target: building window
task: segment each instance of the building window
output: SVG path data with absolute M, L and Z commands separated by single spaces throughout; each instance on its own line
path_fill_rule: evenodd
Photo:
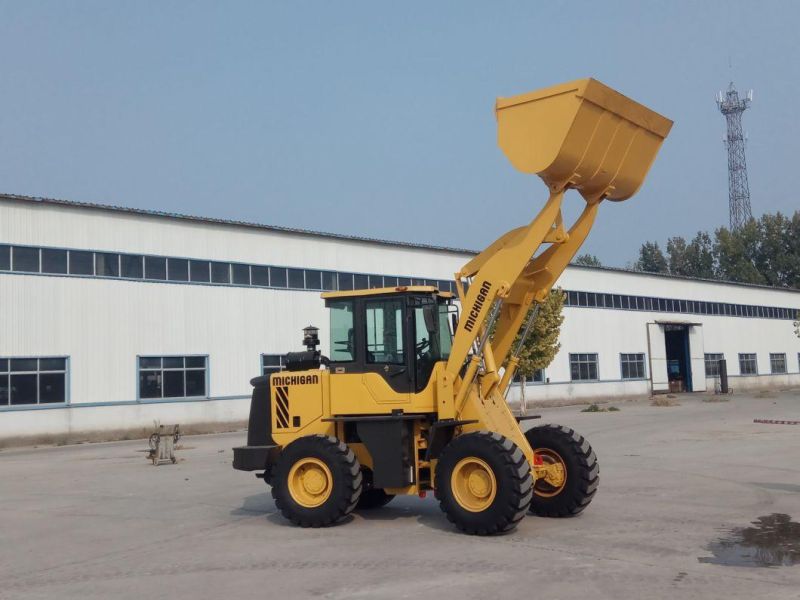
M 645 379 L 645 357 L 644 353 L 624 353 L 620 355 L 621 357 L 621 369 L 622 379 Z
M 94 275 L 94 264 L 93 253 L 85 251 L 71 250 L 69 252 L 69 274 L 78 275 Z
M 273 287 L 278 287 L 283 288 L 287 287 L 287 269 L 282 267 L 270 267 L 270 285 Z
M 6 271 L 10 270 L 10 246 L 6 245 L 0 245 L 0 270 L 4 270 Z
M 220 262 L 211 262 L 211 280 L 213 283 L 224 284 L 230 284 L 230 263 Z
M 207 397 L 206 382 L 208 356 L 179 356 L 147 357 L 141 356 L 139 360 L 139 399 Z
M 315 270 L 305 270 L 305 288 L 311 290 L 322 290 L 322 272 Z
M 143 264 L 143 257 L 140 255 L 126 255 L 124 254 L 120 256 L 120 274 L 122 278 L 137 279 L 142 279 L 144 275 Z
M 354 276 L 354 289 L 358 290 L 365 289 L 369 289 L 368 275 L 356 274 Z
M 719 361 L 724 360 L 724 354 L 720 353 L 705 353 L 705 367 L 706 377 L 717 377 L 720 375 L 719 368 Z
M 232 273 L 232 280 L 234 284 L 239 285 L 250 285 L 250 267 L 245 264 L 238 264 L 234 263 L 231 267 Z
M 194 282 L 210 282 L 210 269 L 208 261 L 194 260 L 189 260 L 190 276 L 190 280 Z
M 44 357 L 42 358 L 0 358 L 0 406 L 21 405 L 53 404 L 66 402 L 67 378 L 67 359 L 63 357 Z
M 251 271 L 251 279 L 252 285 L 265 287 L 269 286 L 269 267 L 263 266 L 252 266 Z
M 587 381 L 598 380 L 598 355 L 595 353 L 582 353 L 578 354 L 569 354 L 571 381 Z
M 15 246 L 12 249 L 12 270 L 23 272 L 40 272 L 39 255 L 39 248 Z
M 337 273 L 330 271 L 323 271 L 322 274 L 322 289 L 328 291 L 335 291 L 338 289 L 337 280 Z
M 757 358 L 755 353 L 740 353 L 739 357 L 740 375 L 758 375 L 757 362 Z
M 338 289 L 348 291 L 353 289 L 353 273 L 341 273 L 341 271 L 338 275 Z
M 67 250 L 47 249 L 42 249 L 42 254 L 41 258 L 42 262 L 42 273 L 62 274 L 66 274 L 68 270 Z
M 167 258 L 151 256 L 145 256 L 145 279 L 163 280 L 167 280 Z
M 278 354 L 262 354 L 261 359 L 262 375 L 269 375 L 284 370 L 285 366 L 285 356 Z
M 189 281 L 189 262 L 187 259 L 173 258 L 169 258 L 167 262 L 167 278 L 171 281 Z
M 305 289 L 305 284 L 304 271 L 301 269 L 287 269 L 288 285 L 289 288 L 300 289 Z
M 783 374 L 787 373 L 786 354 L 784 353 L 770 353 L 771 374 Z
M 530 384 L 545 383 L 545 373 L 544 369 L 537 369 L 533 374 L 526 377 L 525 379 L 526 385 Z M 520 384 L 522 380 L 518 371 L 513 378 L 514 383 Z
M 95 272 L 97 276 L 115 277 L 119 277 L 119 254 L 109 253 L 99 253 L 95 253 Z

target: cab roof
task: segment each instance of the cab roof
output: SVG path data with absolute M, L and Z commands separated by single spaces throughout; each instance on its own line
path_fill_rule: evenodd
M 394 287 L 388 287 L 367 289 L 335 291 L 325 292 L 321 294 L 322 299 L 360 297 L 362 296 L 385 295 L 390 295 L 404 293 L 412 293 L 433 294 L 446 299 L 454 298 L 454 294 L 450 292 L 440 291 L 434 286 L 396 286 Z

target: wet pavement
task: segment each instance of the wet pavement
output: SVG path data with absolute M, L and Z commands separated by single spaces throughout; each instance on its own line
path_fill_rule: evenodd
M 790 566 L 800 563 L 800 523 L 792 521 L 791 517 L 786 514 L 777 513 L 760 517 L 752 522 L 751 526 L 731 529 L 709 545 L 707 549 L 713 553 L 713 557 L 699 557 L 699 562 L 731 566 L 764 567 Z

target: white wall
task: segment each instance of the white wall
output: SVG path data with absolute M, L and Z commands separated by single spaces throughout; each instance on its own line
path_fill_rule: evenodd
M 250 378 L 260 373 L 260 354 L 300 349 L 301 328 L 311 323 L 321 328 L 322 350 L 327 353 L 327 313 L 317 292 L 4 273 L 0 275 L 0 356 L 70 356 L 69 407 L 0 410 L 0 437 L 148 426 L 154 418 L 188 423 L 246 419 Z M 251 263 L 448 279 L 471 255 L 229 225 L 66 206 L 0 199 L 0 243 L 21 244 L 138 253 Z M 619 397 L 649 394 L 650 380 L 622 381 L 620 369 L 620 353 L 648 353 L 647 323 L 668 321 L 695 323 L 702 336 L 693 336 L 692 356 L 698 360 L 705 353 L 725 353 L 733 389 L 800 384 L 798 357 L 800 342 L 793 334 L 791 321 L 783 320 L 566 307 L 560 351 L 545 372 L 550 384 L 529 386 L 527 396 L 531 401 Z M 799 292 L 702 282 L 570 266 L 558 284 L 572 290 L 800 308 Z M 171 354 L 207 354 L 209 358 L 209 400 L 195 402 L 137 403 L 137 355 L 167 355 Z M 598 353 L 600 382 L 570 382 L 569 353 Z M 760 377 L 739 377 L 738 352 L 757 352 Z M 786 352 L 789 375 L 769 376 L 769 352 Z

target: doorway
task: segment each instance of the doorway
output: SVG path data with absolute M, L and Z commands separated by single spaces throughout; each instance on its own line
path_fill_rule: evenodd
M 687 392 L 693 390 L 688 326 L 683 324 L 664 324 L 664 334 L 666 350 L 667 375 L 669 383 L 669 390 L 673 392 Z

